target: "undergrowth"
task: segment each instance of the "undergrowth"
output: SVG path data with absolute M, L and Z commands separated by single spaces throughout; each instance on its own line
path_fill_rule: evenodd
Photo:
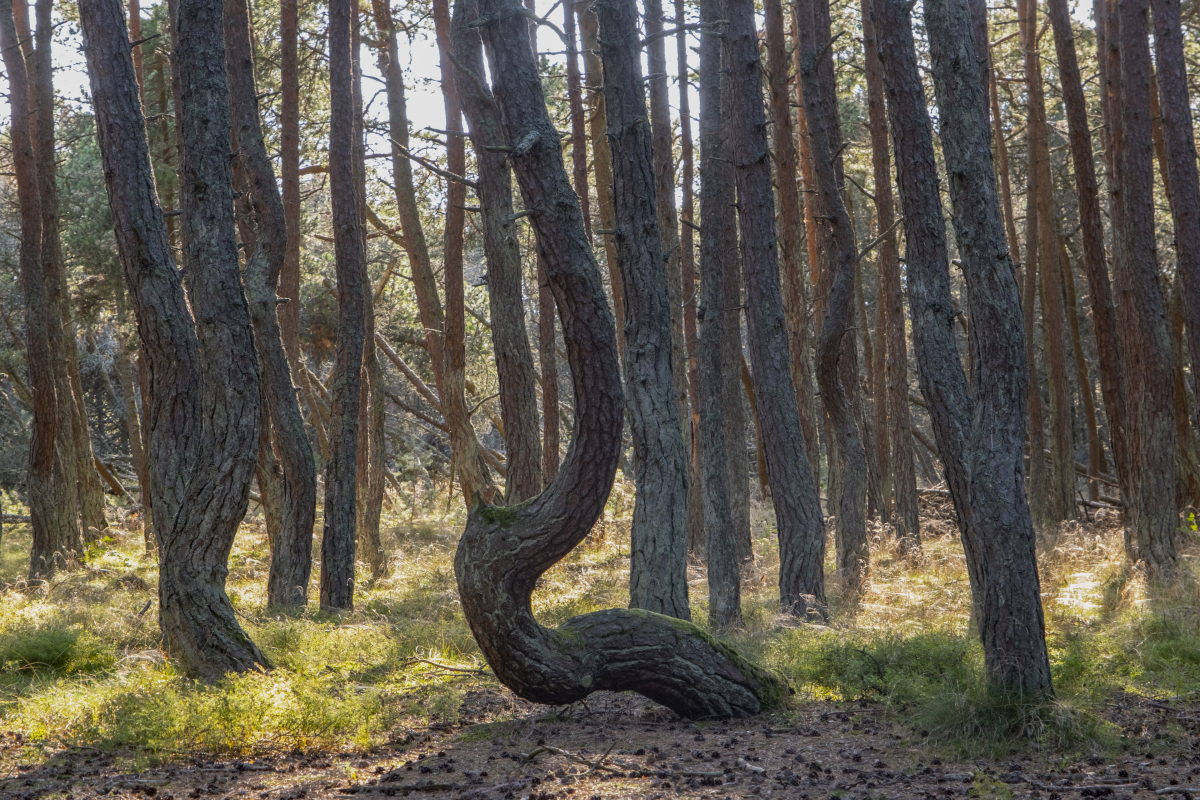
M 43 583 L 26 583 L 28 526 L 5 527 L 0 557 L 0 726 L 34 742 L 132 748 L 160 756 L 176 753 L 255 754 L 284 750 L 363 750 L 464 721 L 465 701 L 482 690 L 505 696 L 483 662 L 459 608 L 452 559 L 463 517 L 456 505 L 435 496 L 384 511 L 384 541 L 393 562 L 390 576 L 371 582 L 363 565 L 354 612 L 336 616 L 311 610 L 291 617 L 264 609 L 268 550 L 260 522 L 244 524 L 230 559 L 229 595 L 244 627 L 276 666 L 271 672 L 232 676 L 213 686 L 184 678 L 162 649 L 156 621 L 156 562 L 143 553 L 135 518 L 113 509 L 117 522 L 80 568 Z M 1015 746 L 1104 750 L 1136 744 L 1103 717 L 1107 703 L 1123 692 L 1162 699 L 1200 691 L 1200 595 L 1194 572 L 1195 541 L 1185 541 L 1182 577 L 1170 585 L 1150 587 L 1125 565 L 1119 529 L 1113 520 L 1066 528 L 1040 552 L 1043 599 L 1057 700 L 1035 703 L 987 692 L 981 647 L 972 631 L 969 588 L 961 547 L 945 508 L 923 520 L 924 550 L 916 561 L 901 557 L 881 530 L 874 531 L 870 587 L 852 608 L 830 583 L 831 623 L 804 626 L 777 614 L 777 550 L 770 510 L 754 505 L 755 561 L 743 571 L 744 628 L 726 637 L 746 654 L 787 677 L 798 690 L 797 701 L 868 701 L 895 715 L 919 740 L 963 753 L 1001 753 Z M 533 608 L 544 624 L 556 625 L 577 614 L 626 604 L 631 487 L 619 483 L 593 535 L 539 581 Z M 693 565 L 689 574 L 695 622 L 707 624 L 704 569 Z M 521 712 L 500 702 L 487 721 L 501 721 Z

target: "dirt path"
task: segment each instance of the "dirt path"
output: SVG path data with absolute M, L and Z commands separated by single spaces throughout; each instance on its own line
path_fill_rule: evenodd
M 267 758 L 218 760 L 185 754 L 140 770 L 134 767 L 146 754 L 75 748 L 57 750 L 36 748 L 9 734 L 0 743 L 0 797 L 80 799 L 99 796 L 175 800 L 194 798 L 286 800 L 333 797 L 429 797 L 439 800 L 586 800 L 617 798 L 787 798 L 796 800 L 954 797 L 1067 799 L 1078 797 L 1189 797 L 1188 788 L 1200 786 L 1200 742 L 1196 709 L 1128 697 L 1112 704 L 1108 719 L 1125 730 L 1130 749 L 1117 756 L 1012 751 L 1007 758 L 963 761 L 938 756 L 921 732 L 905 729 L 897 713 L 872 704 L 803 704 L 793 711 L 738 721 L 688 723 L 636 696 L 603 694 L 557 712 L 518 701 L 506 692 L 488 691 L 469 693 L 463 705 L 463 725 L 452 729 L 408 731 L 402 742 L 367 753 L 283 753 Z

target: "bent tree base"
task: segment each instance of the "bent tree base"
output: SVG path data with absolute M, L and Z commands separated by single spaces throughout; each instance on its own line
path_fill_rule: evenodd
M 519 143 L 509 155 L 530 215 L 560 316 L 577 403 L 575 436 L 560 471 L 545 492 L 515 506 L 488 506 L 476 497 L 456 553 L 455 570 L 465 616 L 481 649 L 500 681 L 526 700 L 550 704 L 569 704 L 599 690 L 633 690 L 689 718 L 751 715 L 779 704 L 788 690 L 783 680 L 752 664 L 690 623 L 649 612 L 612 609 L 577 617 L 552 630 L 537 624 L 530 599 L 537 579 L 583 540 L 600 515 L 612 487 L 619 456 L 624 405 L 619 377 L 615 328 L 593 252 L 585 233 L 578 200 L 565 172 L 556 131 L 548 115 L 519 0 L 480 0 L 477 27 L 489 49 L 494 94 L 509 141 Z M 482 82 L 484 76 L 473 74 L 468 79 Z

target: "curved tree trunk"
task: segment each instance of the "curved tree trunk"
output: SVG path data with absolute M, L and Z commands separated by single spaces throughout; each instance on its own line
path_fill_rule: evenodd
M 224 588 L 228 554 L 246 508 L 261 419 L 261 389 L 249 318 L 238 272 L 229 161 L 230 136 L 220 1 L 183 0 L 179 12 L 180 34 L 179 68 L 192 78 L 182 86 L 181 121 L 183 143 L 185 272 L 189 282 L 190 310 L 170 250 L 166 227 L 156 197 L 123 10 L 118 0 L 84 0 L 80 9 L 99 138 L 118 245 L 150 371 L 150 432 L 156 529 L 160 552 L 160 625 L 171 650 L 178 654 L 187 672 L 208 679 L 269 664 L 238 624 Z
M 254 81 L 248 11 L 245 0 L 225 0 L 225 32 L 227 73 L 229 77 L 232 116 L 240 168 L 246 176 L 255 227 L 254 245 L 245 265 L 244 284 L 255 334 L 256 349 L 263 372 L 264 394 L 283 476 L 283 495 L 279 513 L 279 525 L 271 543 L 271 564 L 268 582 L 268 605 L 298 607 L 306 606 L 311 564 L 311 544 L 315 518 L 317 486 L 313 454 L 304 425 L 276 311 L 280 306 L 276 291 L 287 256 L 289 234 L 284 207 L 263 136 Z
M 636 492 L 631 532 L 630 607 L 690 620 L 687 589 L 686 460 L 674 383 L 671 312 L 656 198 L 655 166 L 640 63 L 640 41 L 634 0 L 601 0 L 596 7 L 599 23 L 609 149 L 613 156 L 614 239 L 625 302 L 625 375 L 627 406 L 633 442 Z
M 563 166 L 558 136 L 546 110 L 541 84 L 524 33 L 526 22 L 515 0 L 486 0 L 479 10 L 490 21 L 481 28 L 491 53 L 496 95 L 510 140 L 516 143 L 511 160 L 529 206 L 542 210 L 532 217 L 541 251 L 545 254 L 548 278 L 560 309 L 577 402 L 577 431 L 561 470 L 549 488 L 531 502 L 510 507 L 473 506 L 454 563 L 465 615 L 486 658 L 501 681 L 524 699 L 557 704 L 572 702 L 601 689 L 638 691 L 687 717 L 749 715 L 778 703 L 786 689 L 775 677 L 755 667 L 689 623 L 644 611 L 608 610 L 576 617 L 553 631 L 539 626 L 531 611 L 530 597 L 538 577 L 585 538 L 608 498 L 619 456 L 623 410 L 613 319 L 583 226 L 578 203 Z
M 983 115 L 983 91 L 971 41 L 966 0 L 929 0 L 926 14 L 956 226 L 969 293 L 976 375 L 973 395 L 961 364 L 952 328 L 955 313 L 950 291 L 948 252 L 929 117 L 913 39 L 911 8 L 905 0 L 873 0 L 872 11 L 889 99 L 889 114 L 898 168 L 898 182 L 905 219 L 910 304 L 921 387 L 928 406 L 964 546 L 990 684 L 999 690 L 1037 698 L 1052 694 L 1035 552 L 1035 539 L 1024 490 L 1025 383 L 1028 379 L 1017 283 L 1003 232 Z

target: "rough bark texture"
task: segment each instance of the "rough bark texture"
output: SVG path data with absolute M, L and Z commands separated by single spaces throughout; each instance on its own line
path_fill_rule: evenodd
M 573 184 L 580 203 L 585 228 L 589 241 L 593 240 L 588 178 L 587 133 L 582 94 L 582 86 L 578 54 L 578 42 L 575 4 L 574 0 L 567 0 L 563 3 L 564 31 L 567 40 L 566 63 L 568 102 L 570 111 Z
M 456 0 L 451 39 L 459 93 L 475 152 L 487 274 L 492 339 L 500 390 L 501 413 L 503 421 L 507 468 L 505 498 L 510 504 L 532 497 L 542 491 L 542 446 L 537 413 L 537 379 L 525 324 L 521 274 L 521 260 L 513 209 L 511 176 L 506 153 L 487 149 L 508 146 L 494 100 L 482 77 L 485 73 L 481 40 L 476 30 L 468 26 L 477 16 L 474 0 Z M 547 416 L 556 418 L 554 407 L 549 407 Z
M 875 435 L 880 454 L 891 452 L 888 461 L 881 460 L 880 469 L 886 471 L 891 489 L 891 523 L 903 551 L 920 547 L 918 504 L 911 435 L 912 423 L 908 397 L 908 354 L 902 298 L 897 236 L 886 234 L 896 222 L 882 68 L 869 0 L 863 0 L 863 35 L 865 70 L 868 93 L 868 113 L 871 137 L 877 231 L 884 236 L 877 249 L 878 297 L 876 308 L 878 334 L 876 348 L 886 351 L 883 379 L 884 393 L 873 398 L 876 409 L 886 409 L 886 413 L 877 413 Z
M 142 527 L 144 545 L 146 553 L 152 553 L 155 549 L 153 526 L 148 456 L 146 449 L 146 434 L 141 425 L 141 418 L 136 398 L 135 368 L 129 353 L 135 346 L 129 342 L 116 357 L 116 367 L 125 407 L 125 425 L 130 444 L 131 457 L 138 482 L 140 508 L 140 520 Z
M 544 263 L 539 254 L 537 261 L 536 274 L 538 286 L 539 313 L 538 324 L 539 342 L 538 346 L 542 383 L 543 428 L 543 486 L 548 486 L 558 472 L 560 461 L 560 429 L 557 409 L 559 404 L 558 377 L 558 361 L 555 332 L 555 308 L 553 295 L 548 284 Z
M 245 0 L 225 0 L 226 68 L 229 82 L 230 104 L 238 166 L 247 179 L 255 233 L 244 273 L 245 290 L 255 333 L 255 345 L 262 370 L 263 390 L 283 478 L 278 527 L 271 543 L 271 566 L 268 581 L 268 605 L 305 607 L 311 567 L 311 543 L 315 520 L 317 487 L 313 454 L 304 425 L 276 311 L 280 305 L 276 289 L 287 256 L 288 232 L 285 211 L 263 135 L 254 80 L 249 15 Z
M 366 269 L 364 245 L 357 208 L 353 152 L 354 125 L 353 70 L 351 40 L 352 10 L 349 0 L 332 0 L 329 13 L 330 93 L 331 102 L 329 168 L 337 275 L 338 334 L 331 384 L 330 457 L 326 465 L 324 516 L 320 578 L 320 607 L 325 610 L 352 610 L 356 543 L 357 488 L 356 483 L 361 377 L 364 343 L 364 286 Z
M 780 251 L 784 310 L 789 342 L 789 365 L 810 467 L 814 475 L 819 475 L 819 440 L 813 393 L 813 378 L 809 355 L 808 295 L 804 280 L 802 241 L 804 237 L 804 225 L 799 196 L 798 170 L 794 128 L 792 124 L 790 82 L 782 3 L 778 0 L 764 0 L 765 34 L 768 63 L 768 88 L 776 170 L 776 191 L 779 205 Z
M 779 274 L 770 160 L 765 125 L 761 68 L 751 0 L 725 0 L 725 16 L 728 22 L 723 41 L 728 68 L 732 129 L 729 151 L 733 159 L 738 198 L 739 241 L 745 282 L 749 349 L 760 419 L 768 432 L 764 446 L 780 546 L 780 586 L 782 610 L 797 614 L 820 613 L 824 603 L 823 565 L 825 534 L 817 489 L 814 483 L 791 380 Z
M 779 681 L 685 622 L 644 611 L 609 610 L 578 617 L 553 630 L 540 627 L 531 613 L 530 598 L 536 579 L 584 538 L 606 502 L 618 460 L 622 421 L 622 403 L 614 328 L 595 261 L 583 228 L 579 207 L 562 162 L 558 136 L 548 116 L 534 60 L 519 33 L 526 23 L 515 0 L 490 0 L 481 4 L 481 13 L 492 20 L 482 31 L 491 51 L 496 92 L 510 140 L 518 143 L 513 156 L 514 169 L 529 204 L 546 210 L 532 218 L 561 315 L 577 403 L 577 431 L 561 472 L 548 490 L 528 504 L 506 507 L 473 506 L 454 562 L 465 613 L 480 647 L 500 680 L 524 698 L 547 703 L 572 702 L 600 689 L 632 689 L 687 716 L 727 716 L 751 714 L 778 703 L 785 689 Z
M 1035 554 L 1035 538 L 1025 496 L 1023 454 L 1027 371 L 1016 278 L 1004 237 L 982 110 L 983 90 L 972 49 L 966 0 L 936 0 L 927 5 L 926 14 L 957 235 L 967 282 L 976 374 L 972 393 L 961 365 L 953 333 L 954 308 L 950 291 L 948 255 L 930 123 L 916 57 L 909 7 L 904 0 L 873 0 L 872 9 L 889 100 L 889 115 L 897 162 L 899 190 L 905 218 L 910 305 L 921 388 L 928 406 L 962 536 L 990 684 L 999 690 L 1038 698 L 1052 693 Z
M 1053 29 L 1076 185 L 1083 250 L 1083 265 L 1086 276 L 1099 362 L 1100 383 L 1115 461 L 1122 462 L 1126 457 L 1126 372 L 1123 361 L 1116 313 L 1106 257 L 1097 178 L 1089 123 L 1069 12 L 1066 0 L 1048 0 L 1048 10 Z M 1103 13 L 1098 23 L 1103 29 Z
M 1127 546 L 1134 561 L 1144 561 L 1152 574 L 1173 569 L 1177 560 L 1175 534 L 1178 523 L 1175 499 L 1175 428 L 1173 392 L 1173 360 L 1164 294 L 1159 278 L 1154 227 L 1153 170 L 1150 99 L 1151 64 L 1147 33 L 1148 0 L 1123 0 L 1118 5 L 1120 26 L 1120 113 L 1123 140 L 1117 150 L 1117 199 L 1122 209 L 1122 258 L 1117 260 L 1119 322 L 1125 334 L 1130 379 L 1130 446 L 1137 486 Z
M 738 322 L 738 315 L 726 312 L 724 286 L 725 264 L 736 248 L 732 165 L 726 156 L 727 148 L 721 114 L 722 96 L 726 91 L 720 40 L 712 36 L 700 37 L 699 99 L 700 167 L 701 192 L 700 275 L 698 364 L 700 413 L 698 431 L 698 452 L 704 509 L 710 623 L 721 628 L 741 625 L 740 580 L 734 541 L 734 521 L 730 490 L 729 450 L 724 387 L 735 362 L 726 359 L 722 346 L 728 337 L 725 328 Z M 702 0 L 699 7 L 701 25 L 723 19 L 721 0 Z
M 46 578 L 71 562 L 82 547 L 77 520 L 74 487 L 66 483 L 56 465 L 56 444 L 60 415 L 51 354 L 50 330 L 52 322 L 48 286 L 41 262 L 43 216 L 39 195 L 37 168 L 30 126 L 30 96 L 26 67 L 13 17 L 12 0 L 0 1 L 0 46 L 9 83 L 10 131 L 21 221 L 19 265 L 26 310 L 26 356 L 33 399 L 34 422 L 29 459 L 28 493 L 33 536 L 30 554 L 30 578 Z
M 224 588 L 229 550 L 246 509 L 261 420 L 261 389 L 249 318 L 238 272 L 229 159 L 230 127 L 224 69 L 221 3 L 210 0 L 180 2 L 178 68 L 192 78 L 181 87 L 180 124 L 183 143 L 185 273 L 189 304 L 171 254 L 167 232 L 156 196 L 123 11 L 117 0 L 87 0 L 79 5 L 106 182 L 120 254 L 150 372 L 150 444 L 156 528 L 160 552 L 159 621 L 169 646 L 189 673 L 208 679 L 269 664 L 239 626 Z
M 616 224 L 614 238 L 624 291 L 626 349 L 624 363 L 627 408 L 633 443 L 636 492 L 631 531 L 630 606 L 688 620 L 686 501 L 687 466 L 674 383 L 672 319 L 659 223 L 662 215 L 657 201 L 656 168 L 640 64 L 640 37 L 634 0 L 597 0 L 595 8 L 599 19 L 609 149 L 613 156 L 613 195 Z

